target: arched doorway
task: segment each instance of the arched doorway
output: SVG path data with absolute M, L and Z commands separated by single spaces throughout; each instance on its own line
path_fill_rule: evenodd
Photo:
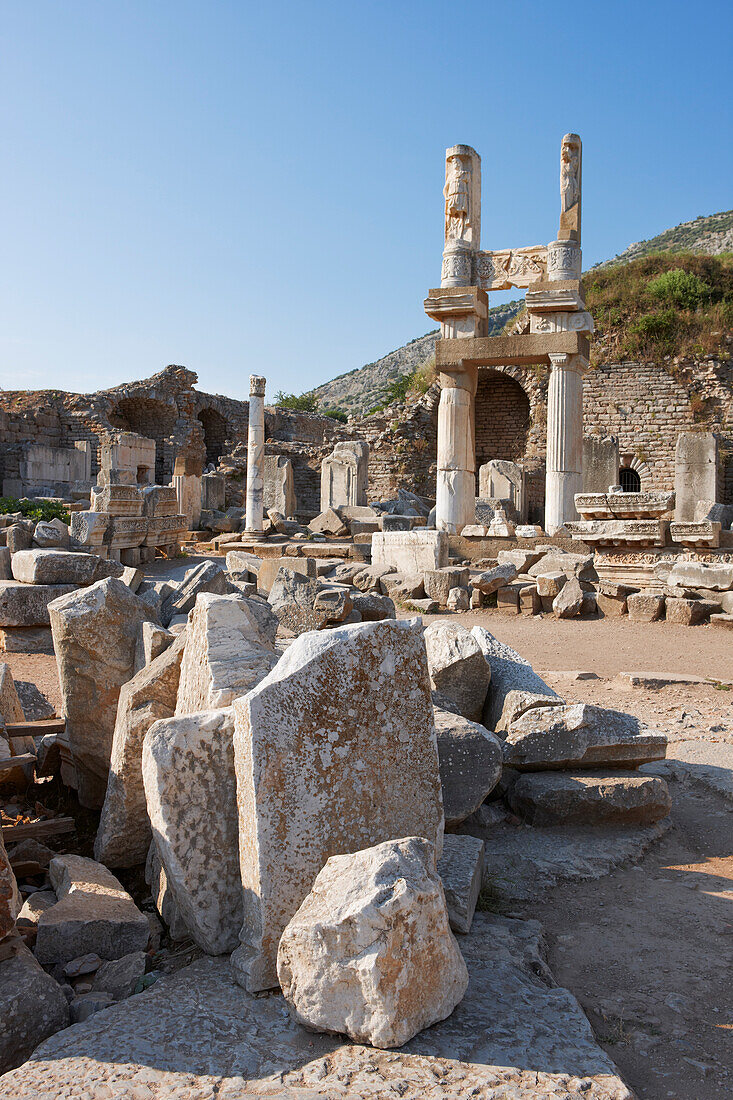
M 177 410 L 166 403 L 153 399 L 141 398 L 126 398 L 119 401 L 109 414 L 110 424 L 116 429 L 133 432 L 156 442 L 155 482 L 164 485 L 172 473 L 172 466 L 166 467 L 166 458 L 165 445 L 175 430 Z
M 230 433 L 229 422 L 216 410 L 210 406 L 199 411 L 197 416 L 202 425 L 206 450 L 206 464 L 217 463 L 225 449 L 226 441 Z
M 531 420 L 530 401 L 525 391 L 517 381 L 500 371 L 492 370 L 479 370 L 475 407 L 475 451 L 477 472 L 481 465 L 493 459 L 502 459 L 521 463 L 524 457 Z
M 637 471 L 630 467 L 622 467 L 619 472 L 619 483 L 623 491 L 629 493 L 639 493 L 641 490 L 641 479 Z

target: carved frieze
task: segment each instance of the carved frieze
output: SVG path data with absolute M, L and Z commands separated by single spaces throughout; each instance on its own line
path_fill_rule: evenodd
M 547 248 L 543 246 L 530 246 L 521 248 L 487 251 L 479 251 L 475 253 L 475 285 L 479 285 L 485 290 L 504 290 L 513 287 L 526 288 L 547 277 Z
M 530 313 L 530 334 L 540 334 L 569 331 L 584 332 L 590 333 L 594 332 L 594 324 L 592 316 L 586 311 L 579 311 L 575 312 L 552 312 Z

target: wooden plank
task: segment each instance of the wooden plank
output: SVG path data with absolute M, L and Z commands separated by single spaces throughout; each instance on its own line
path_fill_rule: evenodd
M 66 722 L 64 718 L 52 718 L 33 721 L 28 721 L 20 723 L 6 723 L 6 727 L 7 735 L 12 737 L 25 736 L 32 736 L 37 737 L 52 733 L 59 734 L 64 733 L 66 726 Z
M 36 755 L 29 753 L 24 753 L 9 758 L 5 760 L 0 760 L 0 774 L 11 771 L 17 767 L 36 762 Z
M 10 825 L 2 824 L 2 836 L 5 844 L 29 838 L 38 839 L 44 837 L 59 835 L 75 831 L 75 823 L 72 817 L 59 817 L 32 822 Z

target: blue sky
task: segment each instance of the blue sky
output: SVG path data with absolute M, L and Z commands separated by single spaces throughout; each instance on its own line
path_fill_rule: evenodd
M 733 152 L 730 79 L 733 4 L 667 2 L 566 4 L 473 2 L 251 3 L 216 0 L 7 0 L 0 25 L 0 205 L 3 227 L 0 249 L 0 387 L 94 390 L 152 374 L 170 362 L 196 370 L 201 389 L 244 398 L 250 372 L 265 373 L 269 390 L 301 391 L 372 360 L 433 327 L 421 309 L 426 290 L 439 284 L 444 149 L 455 143 L 473 144 L 483 160 L 483 248 L 545 243 L 557 233 L 559 139 L 570 129 L 584 138 L 583 242 L 585 267 L 682 221 L 732 207 Z

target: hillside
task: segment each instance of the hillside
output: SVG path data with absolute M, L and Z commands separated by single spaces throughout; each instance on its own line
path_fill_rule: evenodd
M 648 240 L 631 244 L 621 253 L 612 259 L 599 263 L 593 270 L 627 262 L 660 252 L 687 253 L 714 255 L 733 251 L 733 210 L 706 216 L 701 216 L 689 222 L 682 223 Z

